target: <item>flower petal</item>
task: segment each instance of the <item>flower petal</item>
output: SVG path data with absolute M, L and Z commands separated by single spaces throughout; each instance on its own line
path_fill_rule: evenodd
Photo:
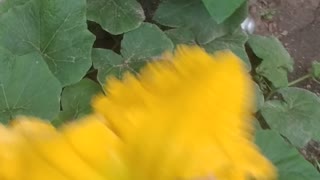
M 126 148 L 130 149 L 129 154 L 128 166 L 131 171 L 131 179 L 151 179 L 156 180 L 216 176 L 219 180 L 230 179 L 244 179 L 250 176 L 260 179 L 275 178 L 275 170 L 271 163 L 261 155 L 252 141 L 253 137 L 252 133 L 253 125 L 249 120 L 253 105 L 253 84 L 241 60 L 229 51 L 223 51 L 210 56 L 202 48 L 194 47 L 180 46 L 174 54 L 166 54 L 167 60 L 150 63 L 137 78 L 133 75 L 128 74 L 124 76 L 123 80 L 118 80 L 114 78 L 109 79 L 106 88 L 107 95 L 97 97 L 93 102 L 93 106 L 96 112 L 104 116 L 112 130 L 119 135 L 126 144 Z
M 98 116 L 93 115 L 80 120 L 76 123 L 69 124 L 59 131 L 50 124 L 35 118 L 29 118 L 23 117 L 18 119 L 13 122 L 12 127 L 0 127 L 0 134 L 4 135 L 0 139 L 0 175 L 1 179 L 15 179 L 19 180 L 23 179 L 38 180 L 48 179 L 49 180 L 64 179 L 68 180 L 73 179 L 79 180 L 84 179 L 93 179 L 97 180 L 114 179 L 114 177 L 121 177 L 125 170 L 121 158 L 124 156 L 120 155 L 122 146 L 121 141 L 107 127 Z

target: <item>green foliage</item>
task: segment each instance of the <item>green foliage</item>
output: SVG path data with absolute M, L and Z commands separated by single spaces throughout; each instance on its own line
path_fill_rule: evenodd
M 165 30 L 166 35 L 170 38 L 175 45 L 183 44 L 194 45 L 196 44 L 196 42 L 194 34 L 190 29 L 184 28 L 173 28 L 175 29 L 170 29 L 166 31 Z
M 202 45 L 202 47 L 208 51 L 210 53 L 214 53 L 215 51 L 224 50 L 230 50 L 243 60 L 247 66 L 249 72 L 251 69 L 251 64 L 245 49 L 245 44 L 248 39 L 248 38 L 247 34 L 240 29 L 237 29 L 232 33 L 222 36 L 213 40 L 206 44 Z M 184 28 L 174 28 L 176 29 L 172 29 L 165 31 L 167 35 L 174 43 L 175 44 L 188 44 L 192 45 L 197 44 L 196 41 L 194 34 L 190 29 Z
M 259 111 L 264 104 L 265 103 L 265 99 L 263 93 L 258 84 L 255 83 L 254 85 L 255 85 L 254 89 L 255 88 L 256 95 L 255 93 L 256 101 L 256 105 L 254 111 L 255 112 Z
M 54 121 L 53 123 L 57 125 L 71 120 L 79 119 L 79 118 L 92 112 L 91 109 L 92 111 L 90 104 L 93 98 L 97 95 L 103 92 L 101 88 L 98 84 L 91 80 L 86 78 L 75 84 L 65 87 L 62 93 L 61 98 L 61 106 L 62 110 L 59 115 Z
M 249 37 L 250 38 L 248 42 L 253 51 L 255 55 L 263 60 L 259 66 L 256 69 L 257 74 L 263 76 L 269 80 L 275 88 L 286 87 L 288 84 L 287 73 L 293 70 L 293 63 L 292 59 L 289 54 L 286 50 L 282 45 L 280 41 L 274 37 L 266 37 L 255 35 Z
M 255 35 L 248 35 L 240 29 L 240 25 L 248 15 L 248 3 L 244 0 L 163 0 L 154 4 L 149 1 L 124 0 L 6 0 L 0 5 L 0 123 L 7 123 L 19 115 L 27 115 L 39 117 L 48 120 L 57 125 L 76 119 L 91 112 L 90 103 L 91 98 L 101 92 L 106 79 L 111 76 L 121 78 L 124 72 L 130 72 L 136 74 L 148 61 L 157 60 L 163 52 L 173 50 L 177 44 L 195 44 L 200 46 L 210 53 L 221 50 L 231 50 L 244 61 L 256 81 L 255 88 L 256 92 L 255 123 L 257 129 L 271 128 L 272 131 L 258 131 L 257 136 L 257 143 L 265 154 L 277 165 L 280 175 L 280 179 L 319 179 L 317 171 L 293 148 L 301 149 L 311 140 L 320 141 L 319 129 L 320 125 L 320 98 L 307 90 L 289 87 L 310 77 L 315 80 L 320 79 L 320 66 L 318 62 L 314 62 L 309 73 L 289 83 L 287 74 L 293 70 L 293 61 L 289 54 L 276 37 L 266 37 Z M 285 143 L 283 139 L 287 139 L 291 145 Z M 248 56 L 248 49 L 254 53 Z
M 6 50 L 0 48 L 0 123 L 7 123 L 12 119 L 19 115 L 33 115 L 48 120 L 50 120 L 58 114 L 60 107 L 59 97 L 61 92 L 61 86 L 58 80 L 54 77 L 41 57 L 38 53 L 31 53 L 19 56 L 17 56 Z
M 306 90 L 298 88 L 284 88 L 278 91 L 281 95 L 283 100 L 271 100 L 266 102 L 262 108 L 261 112 L 264 118 L 272 129 L 276 130 L 286 137 L 294 145 L 301 148 L 309 142 L 312 139 L 320 141 L 320 130 L 319 132 L 320 123 L 319 119 L 320 115 L 320 98 L 316 95 Z
M 37 52 L 41 55 L 51 71 L 57 78 L 63 86 L 78 82 L 85 74 L 91 65 L 90 56 L 94 38 L 87 29 L 85 18 L 86 13 L 85 8 L 86 3 L 85 0 L 50 0 L 46 1 L 40 0 L 30 0 L 22 5 L 14 8 L 0 16 L 0 47 L 8 50 L 16 55 L 22 55 L 33 52 Z
M 246 0 L 230 0 L 226 1 L 216 0 L 202 0 L 209 13 L 212 17 L 217 23 L 221 23 L 225 20 L 230 16 L 232 15 L 234 11 L 240 7 Z
M 243 3 L 235 12 L 222 23 L 218 24 L 209 13 L 205 7 L 201 0 L 166 0 L 161 3 L 156 11 L 154 16 L 154 20 L 161 24 L 165 26 L 174 27 L 184 27 L 192 30 L 195 35 L 197 42 L 201 44 L 205 44 L 219 37 L 223 36 L 232 32 L 239 27 L 239 26 L 247 16 L 247 4 Z
M 320 63 L 316 61 L 315 60 L 312 64 L 312 72 L 311 73 L 314 78 L 319 79 L 320 79 Z
M 25 3 L 26 2 L 28 1 L 26 0 L 4 0 L 6 1 L 1 1 L 0 10 L 0 16 L 3 13 L 7 12 L 10 9 L 15 6 L 21 5 Z
M 143 9 L 137 1 L 133 0 L 87 0 L 87 16 L 88 20 L 94 21 L 98 23 L 107 31 L 112 34 L 121 34 L 127 32 L 136 28 L 143 22 L 145 18 Z
M 173 49 L 173 44 L 171 40 L 156 26 L 148 23 L 144 23 L 138 28 L 125 34 L 121 43 L 121 56 L 113 51 L 109 50 L 101 49 L 94 49 L 92 55 L 93 63 L 95 68 L 98 69 L 98 80 L 102 86 L 106 81 L 106 77 L 112 75 L 121 78 L 124 72 L 128 71 L 135 74 L 139 72 L 139 70 L 146 62 L 150 60 L 154 57 L 160 56 L 164 51 Z
M 277 178 L 280 180 L 317 180 L 320 178 L 320 174 L 316 171 L 313 166 L 304 159 L 295 148 L 291 146 L 283 140 L 281 136 L 276 132 L 268 130 L 260 130 L 256 132 L 256 142 L 257 144 L 268 159 L 272 161 L 272 162 L 277 168 L 279 177 Z
M 260 15 L 262 19 L 270 21 L 273 19 L 277 12 L 275 9 L 270 9 L 266 8 L 268 9 L 263 9 L 265 10 L 261 12 Z
M 248 40 L 247 35 L 241 30 L 239 29 L 234 32 L 218 38 L 214 40 L 203 46 L 208 52 L 214 53 L 215 51 L 228 49 L 230 50 L 243 60 L 246 64 L 249 72 L 251 69 L 251 64 L 250 62 L 244 46 L 247 40 Z

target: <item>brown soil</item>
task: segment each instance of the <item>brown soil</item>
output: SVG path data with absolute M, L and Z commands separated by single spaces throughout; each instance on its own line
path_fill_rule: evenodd
M 250 12 L 254 18 L 257 25 L 255 33 L 265 35 L 273 35 L 279 38 L 292 56 L 295 62 L 295 68 L 293 73 L 291 73 L 289 79 L 292 80 L 307 74 L 311 66 L 312 61 L 320 61 L 320 0 L 250 0 Z M 298 84 L 298 86 L 308 89 L 320 95 L 320 85 L 311 79 Z

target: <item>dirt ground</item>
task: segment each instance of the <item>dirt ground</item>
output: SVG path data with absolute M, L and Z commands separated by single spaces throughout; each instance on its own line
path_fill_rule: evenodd
M 293 73 L 291 73 L 289 79 L 292 80 L 307 74 L 312 62 L 316 60 L 320 62 L 320 0 L 250 0 L 250 14 L 254 17 L 256 24 L 256 34 L 269 35 L 273 35 L 279 38 L 292 56 L 295 62 L 295 68 Z M 298 86 L 308 89 L 320 95 L 320 85 L 310 79 L 298 84 Z

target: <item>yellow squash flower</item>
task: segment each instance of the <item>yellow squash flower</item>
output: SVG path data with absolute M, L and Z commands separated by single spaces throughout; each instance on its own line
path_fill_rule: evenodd
M 76 122 L 66 125 L 60 129 L 55 129 L 51 125 L 40 120 L 29 118 L 21 118 L 17 120 L 9 127 L 0 127 L 0 179 L 11 180 L 69 179 L 74 180 L 176 180 L 245 180 L 249 179 L 266 180 L 276 179 L 276 170 L 268 160 L 262 156 L 253 141 L 253 123 L 251 119 L 252 106 L 254 101 L 253 84 L 241 60 L 227 50 L 211 55 L 198 47 L 192 47 L 180 46 L 174 54 L 167 53 L 162 60 L 148 64 L 137 77 L 127 73 L 122 80 L 109 77 L 105 90 L 107 95 L 101 95 L 95 98 L 93 102 L 94 114 Z

